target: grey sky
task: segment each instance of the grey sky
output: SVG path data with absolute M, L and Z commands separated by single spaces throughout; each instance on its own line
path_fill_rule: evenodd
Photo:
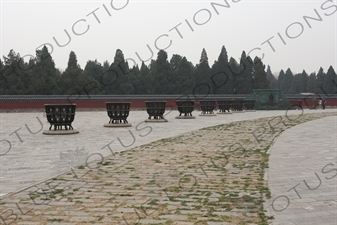
M 229 7 L 225 7 L 226 1 L 222 0 L 204 1 L 187 0 L 181 1 L 142 1 L 138 0 L 100 1 L 25 1 L 1 0 L 1 56 L 6 56 L 11 48 L 22 56 L 29 55 L 35 55 L 35 49 L 45 43 L 49 43 L 48 47 L 50 52 L 53 45 L 52 56 L 58 68 L 62 70 L 66 68 L 70 51 L 75 51 L 80 65 L 83 69 L 87 61 L 96 59 L 102 63 L 107 60 L 111 63 L 117 49 L 121 49 L 125 57 L 134 59 L 139 65 L 141 62 L 136 53 L 144 60 L 152 58 L 148 44 L 154 53 L 152 59 L 156 59 L 158 50 L 155 45 L 156 38 L 158 48 L 166 48 L 170 59 L 173 53 L 184 56 L 194 64 L 198 63 L 203 48 L 207 50 L 210 66 L 216 60 L 224 44 L 229 55 L 238 61 L 243 50 L 248 54 L 253 48 L 259 48 L 249 54 L 254 57 L 264 55 L 263 61 L 266 65 L 270 65 L 276 76 L 281 69 L 291 68 L 294 73 L 300 72 L 304 69 L 309 73 L 317 71 L 321 65 L 326 71 L 331 64 L 337 70 L 337 0 L 309 1 L 271 1 L 227 0 Z M 65 31 L 65 28 L 71 37 L 70 43 Z M 62 45 L 67 45 L 63 47 L 58 46 L 53 37 Z M 304 16 L 316 18 L 305 20 Z M 24 60 L 28 62 L 29 56 L 25 56 Z M 134 65 L 130 59 L 129 65 Z

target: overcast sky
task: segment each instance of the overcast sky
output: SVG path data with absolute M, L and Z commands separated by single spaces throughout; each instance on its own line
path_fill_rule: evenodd
M 326 71 L 331 64 L 337 71 L 337 0 L 310 1 L 300 0 L 294 1 L 284 0 L 280 1 L 272 0 L 265 1 L 235 0 L 228 0 L 198 1 L 194 0 L 174 1 L 121 0 L 117 1 L 87 1 L 79 0 L 65 1 L 39 0 L 31 1 L 1 0 L 1 56 L 8 54 L 11 49 L 23 56 L 26 62 L 31 55 L 35 55 L 35 49 L 46 43 L 58 68 L 62 70 L 66 68 L 70 50 L 75 52 L 80 66 L 84 69 L 87 61 L 96 59 L 103 64 L 105 60 L 112 62 L 117 48 L 121 49 L 132 67 L 134 61 L 139 64 L 144 60 L 156 59 L 158 49 L 164 49 L 168 52 L 169 60 L 174 53 L 185 57 L 195 65 L 199 62 L 202 48 L 206 49 L 210 65 L 218 58 L 222 45 L 226 47 L 229 56 L 235 58 L 238 62 L 243 49 L 253 57 L 263 57 L 263 61 L 266 65 L 270 65 L 276 76 L 280 70 L 290 68 L 295 73 L 301 73 L 303 69 L 310 73 L 318 70 L 321 65 Z M 67 36 L 66 31 L 71 38 Z

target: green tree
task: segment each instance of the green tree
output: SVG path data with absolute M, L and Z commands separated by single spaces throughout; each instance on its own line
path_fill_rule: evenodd
M 225 46 L 222 46 L 222 48 L 217 61 L 215 61 L 212 67 L 211 71 L 211 75 L 210 80 L 211 78 L 212 84 L 213 94 L 227 94 L 232 93 L 233 87 L 233 75 L 230 70 L 227 52 Z
M 283 82 L 285 75 L 284 71 L 282 70 L 281 70 L 278 76 L 278 89 L 280 94 L 283 93 L 282 86 L 281 85 Z
M 32 81 L 36 84 L 29 87 L 29 91 L 31 94 L 48 95 L 60 94 L 60 89 L 58 83 L 60 78 L 59 76 L 60 72 L 55 68 L 55 63 L 46 46 L 41 49 L 36 51 L 36 56 L 35 61 L 36 63 L 34 67 L 32 67 Z
M 290 86 L 291 83 L 293 78 L 293 74 L 291 70 L 290 69 L 289 67 L 286 71 L 281 83 L 280 82 L 281 92 L 283 94 L 287 94 L 289 92 Z
M 335 94 L 337 93 L 333 91 L 335 90 L 337 83 L 337 76 L 332 66 L 330 66 L 326 74 L 326 78 L 325 78 L 323 86 L 323 93 L 326 94 Z
M 77 69 L 81 67 L 78 65 L 77 58 L 76 54 L 72 51 L 71 50 L 69 57 L 68 63 L 67 64 L 67 68 L 70 69 Z
M 24 84 L 22 80 L 24 73 L 23 71 L 26 69 L 26 65 L 21 58 L 19 53 L 14 53 L 16 52 L 12 49 L 7 56 L 8 57 L 3 56 L 4 62 L 1 61 L 0 78 L 0 94 L 13 95 L 21 95 L 26 93 L 27 91 Z
M 304 69 L 300 75 L 299 91 L 298 93 L 303 93 L 307 92 L 307 88 L 309 77 L 305 70 Z
M 289 94 L 293 94 L 304 93 L 307 91 L 307 86 L 309 77 L 308 77 L 307 73 L 303 70 L 304 71 L 300 74 L 298 74 L 294 75 L 291 83 L 287 93 Z
M 146 83 L 144 79 L 144 83 L 141 74 L 141 72 L 138 66 L 139 65 L 134 65 L 131 69 L 128 75 L 130 81 L 133 88 L 133 94 L 145 94 L 146 92 Z
M 241 55 L 239 69 L 240 72 L 233 75 L 234 91 L 235 89 L 234 93 L 239 94 L 247 94 L 252 93 L 253 89 L 254 62 L 253 61 L 249 56 L 247 58 L 245 51 L 243 51 Z
M 242 74 L 242 69 L 241 69 L 239 64 L 232 56 L 229 60 L 228 68 L 230 71 L 229 79 L 231 79 L 227 82 L 229 82 L 228 88 L 226 90 L 226 94 L 232 94 L 236 93 L 235 84 L 235 80 L 234 80 L 236 75 L 240 75 L 241 72 Z
M 172 82 L 171 78 L 173 77 L 171 67 L 167 59 L 168 59 L 167 53 L 163 50 L 160 50 L 157 55 L 157 59 L 153 62 L 151 64 L 149 75 L 150 79 L 150 83 L 149 92 L 152 94 L 171 94 L 173 91 L 171 85 L 170 87 L 170 82 Z
M 103 73 L 103 66 L 95 59 L 94 61 L 90 60 L 88 60 L 85 67 L 83 72 L 87 75 L 91 77 L 98 82 L 100 82 L 100 78 Z
M 171 94 L 179 94 L 182 88 L 180 84 L 178 82 L 179 77 L 181 76 L 180 73 L 179 68 L 183 57 L 177 54 L 173 54 L 170 60 L 170 65 L 172 73 L 171 77 L 168 79 L 168 83 L 167 85 L 169 90 L 171 90 L 174 92 Z
M 287 94 L 295 94 L 299 93 L 299 89 L 301 77 L 301 74 L 297 74 L 293 76 L 291 83 L 288 90 Z
M 149 86 L 149 78 L 150 70 L 148 66 L 143 62 L 142 63 L 140 70 L 140 78 L 139 76 L 140 85 L 135 87 L 138 87 L 138 93 L 141 94 L 148 94 Z
M 123 52 L 119 49 L 117 49 L 115 54 L 113 63 L 110 66 L 108 70 L 104 70 L 104 72 L 102 76 L 101 77 L 101 82 L 104 88 L 106 94 L 130 94 L 134 93 L 134 89 L 132 85 L 130 80 L 129 75 L 131 71 L 129 69 L 128 63 L 125 61 Z
M 194 86 L 195 88 L 195 81 L 193 75 L 193 69 L 190 62 L 187 61 L 186 57 L 182 57 L 179 55 L 173 55 L 170 61 L 170 63 L 174 80 L 171 87 L 170 87 L 172 90 L 172 94 L 191 94 L 193 91 Z
M 93 61 L 91 60 L 87 61 L 87 63 L 84 69 L 83 73 L 91 79 L 94 80 L 98 88 L 96 88 L 92 90 L 94 94 L 104 94 L 103 87 L 102 83 L 101 83 L 100 79 L 103 74 L 103 67 L 96 59 Z
M 33 80 L 33 76 L 32 72 L 33 72 L 32 68 L 36 65 L 35 60 L 36 62 L 35 58 L 31 57 L 28 62 L 29 63 L 24 63 L 22 59 L 22 61 L 20 61 L 21 74 L 20 75 L 21 80 L 23 83 L 25 88 L 24 89 L 24 94 L 26 95 L 30 95 L 34 94 L 35 90 L 33 87 L 37 84 L 34 83 L 37 83 Z M 59 77 L 59 73 L 60 74 L 59 70 L 56 70 L 56 75 L 55 73 L 56 79 L 56 81 Z
M 307 88 L 307 92 L 311 93 L 315 93 L 316 87 L 316 75 L 315 73 L 311 73 L 308 79 Z
M 194 72 L 195 82 L 196 80 L 196 86 L 193 91 L 193 95 L 207 95 L 212 92 L 211 87 L 211 83 L 210 78 L 211 70 L 209 65 L 208 60 L 207 54 L 205 49 L 202 49 L 201 58 L 200 56 L 199 64 L 197 64 L 195 69 Z
M 6 83 L 5 78 L 4 74 L 5 76 L 5 66 L 2 60 L 0 58 L 0 95 L 4 95 L 6 94 L 5 89 Z
M 316 83 L 316 93 L 319 94 L 323 94 L 323 87 L 326 76 L 322 67 L 321 66 L 317 74 Z
M 108 71 L 110 67 L 110 64 L 106 59 L 103 63 L 103 70 L 104 72 Z
M 78 64 L 76 54 L 72 51 L 71 51 L 69 56 L 68 65 L 66 69 L 62 74 L 59 82 L 59 86 L 61 89 L 61 93 L 64 95 L 75 95 L 73 96 L 84 95 L 95 94 L 100 89 L 96 88 L 93 87 L 97 86 L 97 84 L 91 76 L 87 74 L 83 73 L 83 71 Z
M 256 57 L 254 59 L 254 65 L 255 70 L 254 77 L 254 89 L 270 89 L 270 82 L 267 78 L 267 74 L 265 70 L 265 66 L 261 60 L 260 58 Z
M 134 88 L 131 83 L 130 76 L 130 72 L 131 72 L 129 68 L 128 62 L 125 60 L 123 52 L 119 49 L 117 49 L 114 60 L 113 64 L 114 68 L 117 72 L 119 76 L 117 82 L 116 81 L 117 86 L 117 90 L 118 90 L 117 94 L 133 94 L 134 92 Z
M 267 71 L 267 79 L 269 80 L 270 84 L 270 88 L 273 89 L 278 89 L 278 81 L 271 71 L 271 69 L 269 65 L 268 64 Z

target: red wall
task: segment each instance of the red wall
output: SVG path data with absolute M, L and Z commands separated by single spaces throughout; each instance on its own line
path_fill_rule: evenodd
M 65 101 L 33 101 L 29 102 L 25 101 L 19 102 L 21 101 L 14 101 L 12 102 L 0 102 L 0 109 L 3 110 L 26 109 L 44 109 L 44 104 L 70 104 L 71 102 Z M 104 109 L 106 108 L 105 103 L 107 101 L 100 101 L 76 101 L 72 102 L 72 103 L 77 105 L 77 108 L 89 108 Z M 145 100 L 131 100 L 131 108 L 141 108 L 145 109 Z M 328 99 L 326 104 L 327 108 L 332 106 L 335 107 L 337 106 L 337 99 Z M 175 100 L 166 100 L 166 108 L 172 108 L 170 107 L 176 108 Z M 306 108 L 312 104 L 310 99 L 302 100 L 302 108 Z M 291 99 L 290 102 L 294 105 L 298 105 L 298 100 Z M 199 101 L 195 101 L 195 108 L 199 108 Z M 127 101 L 120 101 L 123 102 L 129 102 Z
M 307 99 L 301 100 L 299 99 L 289 99 L 289 101 L 292 105 L 297 106 L 299 105 L 299 100 L 300 100 L 303 108 L 310 108 L 316 104 L 316 107 L 319 107 L 318 100 L 317 98 L 315 102 L 313 102 L 311 98 L 310 100 L 309 98 Z M 326 106 L 329 107 L 336 107 L 337 105 L 337 99 L 327 99 L 326 102 Z
M 77 101 L 73 102 L 63 101 L 47 101 L 49 102 L 43 101 L 30 102 L 24 101 L 26 102 L 22 102 L 16 101 L 18 102 L 0 102 L 0 109 L 6 109 L 10 110 L 17 109 L 44 109 L 44 104 L 69 104 L 71 103 L 76 104 L 76 108 L 90 108 L 105 109 L 106 107 L 105 102 L 107 101 Z M 131 102 L 131 108 L 145 108 L 145 101 L 143 100 L 136 100 Z M 177 108 L 176 107 L 176 105 L 175 100 L 169 100 L 167 101 L 166 102 L 166 107 L 170 108 L 171 107 Z M 123 102 L 129 102 L 127 101 L 120 101 Z

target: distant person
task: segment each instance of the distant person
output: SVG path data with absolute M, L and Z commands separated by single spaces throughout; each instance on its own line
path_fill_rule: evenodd
M 326 101 L 323 97 L 322 102 L 322 109 L 324 110 L 326 106 Z
M 322 107 L 322 98 L 319 98 L 318 105 L 319 103 L 319 109 L 323 108 Z

